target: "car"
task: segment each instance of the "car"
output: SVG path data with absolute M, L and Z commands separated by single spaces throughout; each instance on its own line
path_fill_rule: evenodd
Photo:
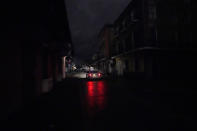
M 86 74 L 86 78 L 91 79 L 99 79 L 104 77 L 102 76 L 104 76 L 102 72 L 98 71 L 87 71 Z

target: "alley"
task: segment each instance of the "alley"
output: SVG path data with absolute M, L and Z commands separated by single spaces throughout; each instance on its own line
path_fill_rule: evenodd
M 23 111 L 21 114 L 18 114 L 10 120 L 7 129 L 34 130 L 47 130 L 57 131 L 72 130 L 98 131 L 123 130 L 149 130 L 153 131 L 173 129 L 174 130 L 183 130 L 191 128 L 189 124 L 191 117 L 190 105 L 191 101 L 191 93 L 190 89 L 179 88 L 171 87 L 164 82 L 159 88 L 157 84 L 146 81 L 141 81 L 122 79 L 111 79 L 90 81 L 82 79 L 68 79 L 58 84 L 54 90 L 38 99 L 34 104 L 30 103 Z
M 50 0 L 18 1 L 4 1 L 1 3 L 3 11 L 1 29 L 2 35 L 1 44 L 2 54 L 1 67 L 0 110 L 0 131 L 111 131 L 189 131 L 193 129 L 194 111 L 193 95 L 195 96 L 197 65 L 196 58 L 197 54 L 196 37 L 194 37 L 193 29 L 194 25 L 193 18 L 193 0 L 80 0 Z

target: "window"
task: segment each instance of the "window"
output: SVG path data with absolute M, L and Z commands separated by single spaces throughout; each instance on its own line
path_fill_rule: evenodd
M 131 43 L 132 45 L 131 41 L 131 37 L 128 35 L 126 38 L 126 51 L 130 50 L 131 48 Z
M 157 12 L 156 7 L 153 1 L 152 1 L 149 3 L 148 12 L 149 19 L 155 20 L 157 16 Z
M 132 11 L 130 15 L 131 19 L 132 22 L 135 18 L 134 17 L 134 12 Z
M 137 22 L 138 20 L 136 16 L 136 12 L 133 11 L 135 10 L 131 11 L 130 18 L 131 18 L 131 22 Z
M 131 42 L 133 49 L 135 46 L 134 47 L 135 44 L 134 31 L 133 33 L 132 31 L 131 36 Z
M 123 29 L 124 31 L 126 28 L 126 20 L 124 19 L 122 23 Z

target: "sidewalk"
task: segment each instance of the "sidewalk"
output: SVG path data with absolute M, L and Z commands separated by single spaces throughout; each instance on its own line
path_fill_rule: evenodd
M 28 131 L 32 130 L 35 131 L 59 131 L 66 130 L 83 131 L 82 114 L 81 109 L 80 111 L 79 95 L 76 88 L 73 88 L 73 82 L 71 88 L 71 83 L 72 81 L 68 79 L 58 83 L 53 89 L 53 90 L 48 93 L 44 94 L 37 99 L 35 101 L 31 102 L 19 112 L 15 114 L 6 121 L 4 121 L 2 127 L 1 125 L 0 130 L 5 131 L 15 131 L 13 130 Z

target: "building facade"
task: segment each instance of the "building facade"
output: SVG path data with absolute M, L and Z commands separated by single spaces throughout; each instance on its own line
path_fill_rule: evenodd
M 108 24 L 104 26 L 101 30 L 98 36 L 99 41 L 98 42 L 99 46 L 99 50 L 97 52 L 93 57 L 94 61 L 95 61 L 94 66 L 98 69 L 102 71 L 107 74 L 110 74 L 112 71 L 112 67 L 110 65 L 110 60 L 112 48 L 110 47 L 114 44 L 112 43 L 113 33 L 113 25 Z
M 192 0 L 183 0 L 179 1 L 175 0 L 132 0 L 127 7 L 116 20 L 113 25 L 113 38 L 111 39 L 110 52 L 110 58 L 113 64 L 116 68 L 116 74 L 120 75 L 141 76 L 148 78 L 177 77 L 180 72 L 188 76 L 192 75 L 191 73 L 195 71 L 194 64 L 194 58 L 196 47 L 194 43 L 192 28 Z
M 47 92 L 51 90 L 55 83 L 63 79 L 63 57 L 67 56 L 72 54 L 72 43 L 70 33 L 69 26 L 67 18 L 65 4 L 64 0 L 44 0 L 40 1 L 36 0 L 32 1 L 22 1 L 11 1 L 14 3 L 3 3 L 5 8 L 5 14 L 2 19 L 3 25 L 2 31 L 4 35 L 3 39 L 1 39 L 2 46 L 4 51 L 2 62 L 3 67 L 2 68 L 3 83 L 1 84 L 5 86 L 1 88 L 1 93 L 2 99 L 1 103 L 3 111 L 1 119 L 6 119 L 10 115 L 15 112 L 19 110 L 26 104 L 27 104 L 42 94 Z

